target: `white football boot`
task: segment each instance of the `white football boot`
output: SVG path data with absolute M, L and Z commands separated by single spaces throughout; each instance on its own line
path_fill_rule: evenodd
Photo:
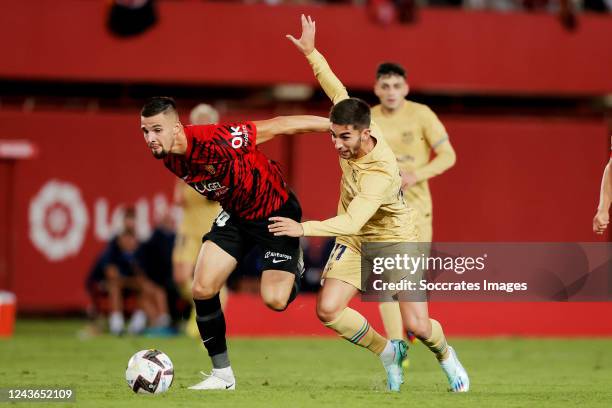
M 441 367 L 447 376 L 450 387 L 449 391 L 454 392 L 468 392 L 470 384 L 468 374 L 460 362 L 454 350 L 451 346 L 448 346 L 449 355 L 447 359 L 439 363 Z
M 215 369 L 213 368 L 210 374 L 202 372 L 200 373 L 206 378 L 199 383 L 188 388 L 194 390 L 235 390 L 236 381 L 231 367 L 220 369 Z

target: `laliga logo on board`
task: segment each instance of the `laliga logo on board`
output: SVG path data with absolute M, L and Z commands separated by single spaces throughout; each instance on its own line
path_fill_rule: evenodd
M 82 246 L 89 220 L 86 208 L 78 188 L 71 184 L 55 180 L 51 180 L 44 186 L 31 202 L 29 210 L 29 216 L 30 228 L 29 232 L 30 238 L 35 247 L 45 255 L 50 261 L 57 261 L 79 252 Z
M 57 180 L 49 180 L 32 199 L 29 209 L 29 235 L 33 246 L 52 262 L 62 261 L 66 257 L 77 255 L 80 251 L 84 243 L 90 221 L 86 204 L 82 197 L 78 186 L 71 183 Z M 93 235 L 97 240 L 106 242 L 121 228 L 123 217 L 123 206 L 117 206 L 113 211 L 108 201 L 104 198 L 97 198 L 93 204 Z M 136 219 L 135 224 L 137 237 L 142 240 L 146 239 L 151 233 L 150 216 L 150 203 L 142 197 L 134 204 Z M 156 194 L 153 199 L 153 219 L 160 219 L 168 210 L 168 203 L 166 197 L 162 194 Z

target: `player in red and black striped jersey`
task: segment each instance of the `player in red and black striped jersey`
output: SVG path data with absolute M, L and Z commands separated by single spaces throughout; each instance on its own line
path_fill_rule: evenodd
M 282 216 L 301 221 L 301 208 L 296 198 L 289 190 L 278 165 L 258 150 L 256 145 L 271 139 L 276 135 L 328 131 L 329 119 L 315 116 L 289 116 L 254 122 L 242 122 L 225 125 L 182 126 L 173 99 L 165 97 L 156 97 L 147 102 L 141 112 L 141 128 L 146 142 L 154 157 L 162 159 L 167 168 L 207 198 L 221 203 L 224 211 L 217 217 L 210 232 L 203 237 L 203 243 L 196 264 L 192 289 L 200 334 L 213 364 L 212 374 L 191 389 L 235 389 L 235 378 L 229 362 L 225 337 L 225 320 L 220 306 L 219 291 L 240 260 L 254 246 L 259 246 L 263 255 L 263 270 L 261 278 L 261 296 L 267 306 L 278 311 L 284 310 L 296 295 L 301 258 L 298 238 L 273 236 L 268 230 L 269 216 Z
M 278 164 L 268 158 L 256 148 L 257 134 L 257 127 L 253 122 L 235 123 L 236 124 L 191 125 L 183 128 L 187 143 L 185 155 L 170 154 L 163 158 L 166 167 L 208 199 L 219 202 L 224 210 L 247 220 L 259 219 L 280 208 L 287 200 L 289 196 L 288 189 Z

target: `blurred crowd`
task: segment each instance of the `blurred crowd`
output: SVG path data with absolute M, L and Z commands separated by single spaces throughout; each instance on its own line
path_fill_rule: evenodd
M 176 218 L 169 213 L 160 219 L 149 238 L 140 242 L 137 236 L 135 210 L 129 207 L 124 209 L 123 222 L 118 232 L 106 245 L 95 261 L 86 281 L 86 287 L 91 299 L 88 313 L 91 319 L 97 321 L 101 331 L 106 327 L 113 335 L 124 335 L 169 336 L 178 334 L 187 323 L 191 312 L 191 304 L 188 299 L 189 293 L 181 296 L 181 283 L 173 269 L 173 251 L 176 239 Z M 304 238 L 303 245 L 306 271 L 301 284 L 301 291 L 306 292 L 316 292 L 319 287 L 322 270 L 333 246 L 333 240 L 320 240 L 310 241 Z M 261 255 L 255 248 L 231 276 L 228 283 L 230 292 L 259 293 L 259 278 L 261 274 Z M 190 288 L 191 277 L 187 283 Z
M 303 0 L 264 0 L 263 2 L 270 5 L 283 4 L 331 3 L 336 4 L 372 5 L 388 3 L 393 4 L 400 8 L 405 7 L 462 7 L 466 9 L 471 9 L 501 11 L 517 11 L 521 10 L 528 11 L 547 10 L 551 11 L 558 10 L 562 5 L 565 0 L 328 0 L 323 2 Z M 568 0 L 576 10 L 580 10 L 604 13 L 612 11 L 612 0 Z M 244 3 L 259 3 L 259 0 L 245 0 Z
M 170 215 L 163 216 L 149 238 L 142 242 L 137 238 L 135 210 L 127 207 L 124 212 L 122 225 L 117 233 L 107 244 L 95 261 L 86 282 L 86 287 L 91 297 L 90 315 L 92 319 L 107 316 L 109 331 L 115 335 L 148 333 L 154 335 L 166 335 L 173 334 L 175 329 L 173 322 L 181 317 L 181 311 L 187 306 L 180 303 L 178 293 L 172 278 L 172 269 L 171 256 L 175 238 L 173 220 Z M 132 316 L 126 326 L 125 315 Z
M 418 19 L 418 10 L 423 7 L 448 7 L 463 8 L 467 10 L 482 10 L 502 12 L 514 12 L 523 11 L 533 13 L 547 13 L 556 14 L 565 28 L 572 29 L 577 26 L 577 13 L 581 11 L 601 13 L 607 13 L 612 12 L 612 0 L 364 0 L 369 14 L 374 21 L 384 25 L 397 22 L 402 23 L 412 23 Z
M 368 14 L 373 21 L 382 25 L 399 24 L 409 24 L 418 20 L 419 10 L 424 7 L 444 7 L 463 8 L 467 10 L 485 10 L 501 12 L 523 11 L 537 13 L 548 13 L 557 15 L 560 22 L 566 29 L 571 30 L 578 26 L 578 13 L 582 11 L 596 13 L 612 13 L 612 0 L 328 0 L 324 1 L 302 0 L 242 0 L 243 3 L 251 4 L 262 3 L 270 5 L 289 4 L 316 4 L 320 3 L 337 4 L 352 4 L 366 8 Z M 109 12 L 107 24 L 111 32 L 120 37 L 125 37 L 140 34 L 155 25 L 158 19 L 157 11 L 155 5 L 159 0 L 114 0 Z

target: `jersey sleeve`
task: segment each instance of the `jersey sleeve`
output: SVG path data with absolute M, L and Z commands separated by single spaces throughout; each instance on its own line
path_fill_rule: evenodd
M 393 180 L 387 175 L 383 173 L 371 173 L 363 176 L 360 185 L 360 193 L 355 196 L 348 206 L 345 213 L 337 215 L 338 216 L 322 221 L 309 221 L 302 223 L 305 236 L 332 236 L 355 235 L 359 232 L 369 219 L 376 213 L 383 202 L 386 194 Z
M 426 141 L 435 152 L 435 157 L 424 166 L 414 171 L 414 173 L 418 182 L 427 180 L 442 173 L 454 165 L 456 159 L 456 155 L 450 143 L 448 135 L 444 126 L 438 118 L 436 114 L 430 109 L 426 108 L 422 115 L 421 119 L 423 123 L 423 131 Z
M 422 112 L 421 117 L 424 135 L 428 143 L 432 147 L 430 148 L 434 149 L 449 139 L 445 128 L 435 113 L 431 109 L 427 108 Z
M 343 100 L 349 98 L 348 92 L 342 83 L 332 71 L 329 65 L 323 56 L 315 49 L 306 57 L 312 68 L 315 76 L 326 94 L 332 101 L 334 105 Z
M 193 125 L 185 128 L 188 142 L 187 155 L 192 161 L 205 163 L 210 162 L 216 162 L 234 158 L 241 155 L 247 154 L 255 150 L 257 131 L 256 126 L 251 122 L 237 122 L 239 123 L 203 125 Z

